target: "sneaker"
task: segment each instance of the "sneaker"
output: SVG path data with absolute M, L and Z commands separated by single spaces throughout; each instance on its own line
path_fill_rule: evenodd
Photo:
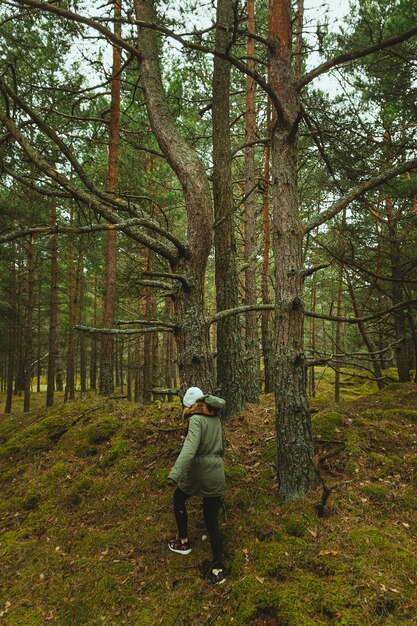
M 186 555 L 190 553 L 191 552 L 191 548 L 189 542 L 182 542 L 180 539 L 176 538 L 177 539 L 173 539 L 168 542 L 168 546 L 170 550 L 176 553 Z
M 207 575 L 208 580 L 213 584 L 218 585 L 220 585 L 226 582 L 226 577 L 223 569 L 213 569 L 215 568 L 211 569 Z

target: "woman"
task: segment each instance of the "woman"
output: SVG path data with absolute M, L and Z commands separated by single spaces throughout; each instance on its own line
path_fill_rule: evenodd
M 188 537 L 188 520 L 186 501 L 192 496 L 201 496 L 203 500 L 203 515 L 210 541 L 213 558 L 208 577 L 215 585 L 225 583 L 223 560 L 223 538 L 219 526 L 218 517 L 225 489 L 225 480 L 223 458 L 224 451 L 222 429 L 219 413 L 225 403 L 223 399 L 204 394 L 198 387 L 190 387 L 183 397 L 183 416 L 188 422 L 188 431 L 181 451 L 168 477 L 168 482 L 176 487 L 173 497 L 175 517 L 178 529 L 178 538 L 169 541 L 168 546 L 174 552 L 186 555 L 192 551 Z

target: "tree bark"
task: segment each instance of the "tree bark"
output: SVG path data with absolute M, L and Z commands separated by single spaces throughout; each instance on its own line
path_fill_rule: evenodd
M 246 78 L 245 136 L 245 178 L 244 235 L 244 255 L 246 264 L 245 273 L 245 305 L 257 304 L 256 258 L 256 250 L 257 234 L 255 204 L 255 192 L 257 185 L 255 167 L 255 152 L 254 143 L 256 136 L 255 100 L 255 81 L 249 74 Z M 245 353 L 246 358 L 245 377 L 245 394 L 246 400 L 252 403 L 259 403 L 260 381 L 259 345 L 257 317 L 255 310 L 245 314 Z M 252 72 L 255 68 L 255 40 L 249 35 L 255 33 L 254 0 L 247 0 L 248 27 L 247 51 L 248 67 Z
M 46 407 L 53 406 L 54 398 L 57 351 L 57 332 L 58 310 L 57 288 L 58 270 L 58 253 L 57 234 L 52 234 L 50 238 L 51 260 L 50 299 L 49 328 L 49 341 L 47 379 Z M 53 229 L 56 225 L 57 218 L 56 211 L 56 204 L 53 202 L 51 206 L 51 225 Z
M 32 369 L 33 351 L 33 323 L 34 301 L 35 258 L 35 248 L 33 236 L 30 236 L 28 244 L 28 268 L 27 299 L 25 325 L 25 345 L 24 368 L 24 412 L 30 411 L 30 404 L 31 384 L 33 373 Z
M 75 310 L 76 304 L 75 300 L 74 279 L 74 243 L 73 238 L 70 238 L 68 249 L 68 305 L 68 341 L 67 364 L 66 381 L 64 395 L 64 403 L 68 400 L 74 401 L 75 397 L 75 337 L 73 329 L 75 322 Z M 73 225 L 73 207 L 70 208 L 70 224 Z
M 214 389 L 213 367 L 209 339 L 209 328 L 206 318 L 204 306 L 204 282 L 207 261 L 212 241 L 212 205 L 210 188 L 204 166 L 193 149 L 187 144 L 176 128 L 167 104 L 163 88 L 158 57 L 158 37 L 154 30 L 144 27 L 138 27 L 138 47 L 141 57 L 140 72 L 147 110 L 151 125 L 160 147 L 178 178 L 182 188 L 187 216 L 188 254 L 182 257 L 178 263 L 171 261 L 171 269 L 182 275 L 186 279 L 187 285 L 179 281 L 175 281 L 173 299 L 178 326 L 175 332 L 178 356 L 178 363 L 182 385 L 186 387 L 194 385 L 207 389 Z M 136 18 L 146 23 L 155 23 L 152 1 L 148 0 L 135 0 Z
M 212 111 L 213 127 L 213 186 L 215 226 L 214 238 L 215 248 L 215 288 L 217 311 L 238 307 L 239 303 L 234 211 L 232 188 L 232 165 L 230 127 L 230 62 L 215 56 L 214 62 Z M 240 320 L 235 316 L 222 320 L 217 326 L 217 335 L 216 340 L 217 350 L 216 371 L 218 392 L 227 399 L 227 405 L 224 412 L 226 417 L 234 414 L 242 408 L 244 401 L 244 367 Z M 217 4 L 215 47 L 218 52 L 225 52 L 231 41 L 231 32 L 233 21 L 233 0 L 219 0 Z
M 118 189 L 119 165 L 120 115 L 121 71 L 121 48 L 113 44 L 113 57 L 111 91 L 111 100 L 109 124 L 108 184 L 109 193 L 117 193 Z M 106 233 L 106 242 L 105 253 L 106 261 L 104 299 L 104 310 L 103 327 L 112 328 L 114 324 L 114 319 L 116 300 L 117 243 L 117 232 L 109 229 Z M 111 395 L 114 391 L 114 338 L 110 335 L 103 335 L 101 345 L 100 382 L 100 395 Z M 114 0 L 114 32 L 118 37 L 121 33 L 121 0 Z
M 302 496 L 317 484 L 317 477 L 313 463 L 313 445 L 310 424 L 310 415 L 306 392 L 307 368 L 303 345 L 303 307 L 302 248 L 303 230 L 298 211 L 297 182 L 297 123 L 300 111 L 298 92 L 293 80 L 291 64 L 291 21 L 289 0 L 271 0 L 269 18 L 269 30 L 270 54 L 269 63 L 270 81 L 279 98 L 281 109 L 276 111 L 272 134 L 272 221 L 275 279 L 276 285 L 275 328 L 275 361 L 274 365 L 278 459 L 279 494 L 284 501 L 290 501 Z
M 16 343 L 15 345 L 17 327 L 16 320 L 16 280 L 15 257 L 15 246 L 12 242 L 11 247 L 10 280 L 10 297 L 11 313 L 9 321 L 8 347 L 7 364 L 7 380 L 5 409 L 4 410 L 5 414 L 11 414 L 13 396 L 13 385 L 15 370 L 15 363 Z
M 389 249 L 389 256 L 391 268 L 391 275 L 393 279 L 391 290 L 391 297 L 393 306 L 403 301 L 403 282 L 404 277 L 401 267 L 401 250 L 400 243 L 397 232 L 397 220 L 394 212 L 392 198 L 387 198 L 385 202 L 388 225 Z M 410 376 L 407 349 L 407 344 L 406 337 L 407 333 L 406 326 L 406 314 L 403 308 L 393 311 L 394 329 L 396 338 L 398 342 L 395 347 L 396 363 L 399 380 L 401 382 L 410 382 Z
M 271 304 L 269 289 L 269 266 L 270 244 L 269 205 L 269 186 L 270 164 L 270 145 L 268 141 L 265 150 L 264 164 L 263 197 L 263 205 L 262 209 L 263 219 L 263 228 L 264 244 L 263 255 L 262 278 L 262 304 Z M 263 356 L 264 374 L 264 389 L 265 393 L 273 392 L 272 356 L 272 342 L 270 330 L 270 311 L 262 311 L 261 324 L 262 352 Z M 271 115 L 271 106 L 268 98 L 267 105 L 267 116 L 266 135 L 269 140 L 271 129 L 270 121 Z

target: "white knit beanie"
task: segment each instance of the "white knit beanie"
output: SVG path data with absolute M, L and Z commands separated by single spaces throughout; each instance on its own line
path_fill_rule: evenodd
M 182 401 L 184 406 L 189 407 L 193 405 L 194 403 L 203 398 L 205 394 L 204 393 L 200 388 L 196 387 L 190 387 L 186 392 L 184 396 Z

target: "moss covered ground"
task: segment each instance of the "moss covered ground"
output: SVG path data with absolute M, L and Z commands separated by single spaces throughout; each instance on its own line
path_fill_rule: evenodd
M 263 396 L 260 406 L 251 406 L 224 425 L 228 489 L 222 521 L 229 574 L 227 584 L 214 588 L 200 575 L 199 564 L 210 556 L 198 498 L 190 502 L 190 537 L 194 549 L 188 557 L 170 553 L 165 542 L 175 533 L 171 504 L 172 490 L 166 486 L 166 476 L 182 444 L 179 402 L 140 406 L 121 399 L 106 400 L 92 396 L 45 411 L 43 394 L 34 394 L 35 409 L 24 415 L 16 403 L 12 416 L 0 415 L 0 625 L 17 626 L 126 624 L 141 626 L 161 624 L 165 626 L 252 625 L 307 626 L 330 624 L 337 626 L 405 625 L 417 623 L 417 385 L 393 383 L 380 393 L 365 388 L 358 394 L 347 384 L 347 399 L 335 406 L 329 397 L 313 399 L 313 430 L 318 452 L 329 450 L 335 441 L 344 442 L 344 451 L 322 463 L 323 477 L 333 489 L 323 517 L 317 517 L 316 505 L 322 495 L 319 489 L 298 503 L 280 504 L 275 479 L 274 413 L 272 396 Z

